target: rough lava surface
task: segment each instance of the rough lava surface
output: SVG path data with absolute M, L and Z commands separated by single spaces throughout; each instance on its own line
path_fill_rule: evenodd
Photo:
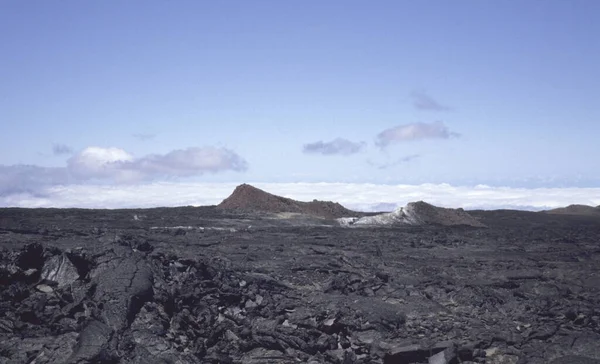
M 218 208 L 214 206 L 136 210 L 0 209 L 0 363 L 309 363 L 452 364 L 456 363 L 521 364 L 600 364 L 600 220 L 596 217 L 512 211 L 470 211 L 471 216 L 488 227 L 421 225 L 366 226 L 357 230 L 317 223 L 305 218 L 265 218 L 264 214 Z

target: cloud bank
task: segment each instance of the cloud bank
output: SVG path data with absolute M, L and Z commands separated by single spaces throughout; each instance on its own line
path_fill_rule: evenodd
M 56 167 L 50 168 L 32 165 L 14 165 L 8 166 L 0 165 L 0 196 L 5 196 L 23 193 L 38 195 L 46 193 L 48 188 L 53 186 L 91 182 L 132 183 L 147 182 L 163 178 L 196 176 L 208 173 L 216 173 L 226 171 L 233 171 L 242 172 L 248 169 L 248 163 L 240 156 L 231 150 L 224 148 L 209 147 L 174 150 L 165 154 L 154 154 L 136 158 L 124 150 L 119 148 L 88 147 L 68 159 L 65 167 Z
M 168 177 L 187 177 L 207 173 L 215 173 L 228 170 L 241 172 L 247 170 L 247 162 L 241 157 L 229 149 L 210 147 L 175 150 L 163 155 L 157 154 L 148 155 L 137 159 L 120 148 L 107 148 L 89 147 L 67 161 L 68 169 L 72 174 L 82 180 L 95 179 L 108 179 L 117 182 L 127 182 L 143 180 L 150 180 Z
M 204 148 L 189 148 L 181 150 L 175 150 L 163 155 L 151 155 L 126 163 L 123 167 L 152 177 L 171 176 L 186 177 L 200 174 L 208 172 L 215 173 L 222 171 L 229 170 L 240 172 L 247 170 L 248 166 L 247 162 L 233 151 L 223 148 L 206 147 Z
M 414 123 L 401 125 L 384 130 L 377 135 L 375 140 L 375 144 L 380 147 L 385 147 L 391 144 L 428 139 L 448 139 L 452 137 L 458 137 L 459 134 L 451 131 L 440 121 L 430 123 Z
M 454 186 L 447 184 L 396 185 L 337 183 L 251 183 L 257 187 L 272 193 L 304 201 L 310 201 L 315 199 L 336 201 L 352 209 L 370 211 L 390 210 L 397 206 L 403 206 L 408 202 L 422 200 L 439 206 L 450 207 L 461 207 L 467 209 L 491 209 L 504 208 L 534 210 L 553 208 L 574 204 L 600 205 L 600 188 L 522 188 L 492 187 L 483 185 L 473 186 Z M 37 207 L 123 208 L 197 205 L 210 205 L 217 204 L 230 194 L 238 183 L 189 183 L 156 182 L 147 184 L 103 185 L 73 185 L 48 187 L 41 195 L 23 192 L 0 196 L 0 206 Z
M 361 151 L 366 143 L 358 142 L 353 142 L 346 139 L 341 138 L 337 138 L 329 142 L 318 141 L 313 143 L 305 144 L 303 147 L 303 152 L 311 154 L 332 155 L 348 155 L 355 154 Z
M 45 187 L 69 183 L 70 180 L 68 171 L 64 168 L 48 168 L 31 165 L 16 165 L 6 166 L 0 165 L 0 196 L 5 196 L 15 194 L 26 193 L 38 196 Z
M 77 180 L 100 179 L 113 179 L 117 181 L 126 180 L 125 176 L 126 172 L 121 169 L 124 163 L 133 161 L 134 157 L 122 149 L 113 147 L 109 148 L 93 147 L 88 147 L 72 157 L 67 162 L 67 169 Z
M 410 94 L 413 101 L 413 105 L 416 109 L 428 111 L 447 111 L 451 109 L 447 106 L 443 105 L 438 102 L 430 96 L 423 92 L 417 91 Z

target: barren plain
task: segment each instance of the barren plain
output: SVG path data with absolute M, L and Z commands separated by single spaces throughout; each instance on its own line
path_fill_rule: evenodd
M 486 227 L 424 225 L 340 227 L 333 219 L 299 213 L 239 211 L 212 206 L 129 210 L 32 209 L 0 209 L 0 363 L 18 363 L 425 363 L 600 364 L 600 219 L 595 216 L 567 215 L 504 210 L 468 212 Z

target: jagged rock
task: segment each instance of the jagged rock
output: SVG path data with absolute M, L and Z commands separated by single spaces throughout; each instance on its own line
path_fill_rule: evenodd
M 409 345 L 405 346 L 400 346 L 392 348 L 384 357 L 384 364 L 401 364 L 418 363 L 426 361 L 429 357 L 430 351 L 426 349 L 419 345 Z
M 54 256 L 45 262 L 41 274 L 41 279 L 55 283 L 60 287 L 71 284 L 80 277 L 79 276 L 77 269 L 65 254 L 62 254 Z
M 53 288 L 48 285 L 44 284 L 40 284 L 36 286 L 36 289 L 40 291 L 40 292 L 47 293 L 51 293 L 54 291 Z
M 113 333 L 109 326 L 96 320 L 93 320 L 87 323 L 79 335 L 72 355 L 68 362 L 85 362 L 89 363 L 96 362 L 108 361 L 114 356 L 109 349 L 109 341 Z
M 455 345 L 451 345 L 447 347 L 442 351 L 432 356 L 428 360 L 428 364 L 449 364 L 457 360 L 457 353 Z M 436 350 L 432 348 L 432 352 Z M 438 346 L 436 349 L 441 347 Z
M 44 262 L 44 258 L 43 256 L 44 250 L 42 245 L 38 243 L 34 243 L 26 246 L 20 253 L 16 263 L 20 268 L 24 270 L 33 269 L 39 271 L 42 267 Z
M 600 359 L 595 359 L 587 357 L 575 355 L 568 355 L 570 356 L 565 356 L 558 358 L 555 359 L 550 362 L 550 364 L 600 364 Z
M 324 364 L 417 363 L 503 363 L 526 364 L 597 363 L 600 291 L 596 280 L 600 274 L 599 225 L 586 218 L 568 215 L 504 212 L 471 212 L 489 228 L 477 229 L 431 225 L 351 229 L 317 225 L 296 225 L 264 216 L 219 209 L 218 208 L 149 209 L 142 212 L 43 210 L 14 211 L 0 209 L 0 363 L 88 363 L 138 364 L 147 363 L 293 363 L 308 362 Z M 173 234 L 178 229 L 151 229 L 155 226 L 192 226 L 197 222 L 207 229 L 185 228 L 186 235 Z M 102 221 L 103 227 L 90 234 L 90 221 Z M 146 216 L 131 226 L 133 213 Z
M 114 330 L 120 330 L 130 323 L 144 303 L 153 296 L 153 276 L 152 271 L 141 253 L 137 253 L 130 249 L 115 246 L 112 251 L 107 252 L 99 258 L 99 265 L 89 274 L 96 285 L 94 297 L 96 301 L 102 303 L 102 321 Z

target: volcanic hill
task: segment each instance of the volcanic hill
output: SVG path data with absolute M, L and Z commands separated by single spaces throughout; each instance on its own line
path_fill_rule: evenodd
M 236 187 L 232 194 L 221 202 L 217 207 L 221 209 L 230 210 L 237 210 L 258 212 L 279 213 L 285 212 L 305 214 L 324 218 L 333 219 L 348 216 L 362 216 L 362 213 L 347 209 L 340 204 L 335 202 L 314 200 L 310 202 L 303 202 L 275 195 L 262 190 L 248 184 L 243 184 Z
M 401 207 L 392 212 L 371 216 L 363 217 L 350 224 L 357 225 L 430 225 L 455 226 L 461 225 L 465 226 L 482 227 L 486 226 L 461 208 L 455 209 L 438 207 L 422 201 L 408 203 L 405 207 Z
M 596 216 L 600 217 L 600 206 L 595 207 L 587 205 L 574 204 L 566 207 L 548 210 L 544 212 L 551 214 L 574 215 L 591 216 Z

